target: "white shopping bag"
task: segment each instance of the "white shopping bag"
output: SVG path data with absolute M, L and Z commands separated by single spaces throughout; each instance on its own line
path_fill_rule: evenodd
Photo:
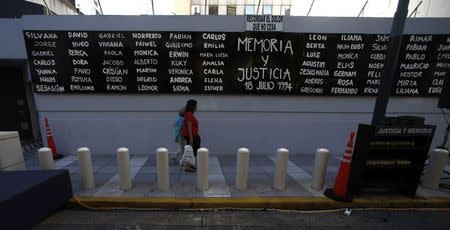
M 180 161 L 180 164 L 183 165 L 190 165 L 195 167 L 196 166 L 196 162 L 195 157 L 193 151 L 193 149 L 191 145 L 185 145 L 184 148 L 184 152 Z

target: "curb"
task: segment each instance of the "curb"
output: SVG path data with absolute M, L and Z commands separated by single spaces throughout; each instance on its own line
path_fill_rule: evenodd
M 268 198 L 257 197 L 221 198 L 192 198 L 144 197 L 140 198 L 122 197 L 75 197 L 68 200 L 68 206 L 73 207 L 83 207 L 96 210 L 119 209 L 272 209 L 295 210 L 323 210 L 332 209 L 355 208 L 384 209 L 450 209 L 450 198 L 446 197 L 422 198 L 400 198 L 378 197 L 357 198 L 351 203 L 335 201 L 325 197 L 288 197 L 278 198 L 274 197 Z

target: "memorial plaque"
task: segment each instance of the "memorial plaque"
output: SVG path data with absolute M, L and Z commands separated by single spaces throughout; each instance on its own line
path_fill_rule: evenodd
M 24 31 L 29 63 L 34 91 L 38 93 L 51 93 L 56 94 L 67 93 L 84 94 L 88 93 L 121 94 L 230 94 L 252 95 L 373 96 L 377 94 L 389 40 L 389 35 L 383 34 L 284 33 L 280 32 L 180 32 L 133 31 Z M 404 35 L 399 59 L 397 64 L 393 92 L 394 96 L 439 96 L 441 92 L 450 67 L 450 35 Z

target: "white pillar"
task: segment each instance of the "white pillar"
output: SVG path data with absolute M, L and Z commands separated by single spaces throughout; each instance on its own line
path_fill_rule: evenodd
M 436 149 L 431 152 L 430 157 L 428 164 L 425 169 L 424 175 L 422 181 L 422 186 L 426 188 L 435 189 L 437 189 L 439 185 L 443 172 L 448 161 L 449 153 L 447 150 L 443 149 Z
M 236 189 L 242 191 L 247 189 L 248 174 L 249 162 L 249 150 L 246 148 L 239 148 L 237 154 L 236 178 L 235 180 L 236 186 L 235 184 Z
M 126 190 L 131 189 L 132 185 L 131 184 L 131 177 L 129 159 L 129 150 L 126 148 L 120 148 L 118 149 L 117 150 L 117 157 L 119 172 L 120 188 Z
M 208 153 L 208 149 L 204 148 L 201 148 L 197 150 L 197 187 L 200 191 L 204 191 L 208 189 Z
M 79 160 L 79 164 L 81 177 L 81 184 L 83 189 L 92 189 L 95 187 L 93 171 L 91 157 L 91 153 L 89 148 L 85 147 L 82 147 L 77 150 Z
M 49 148 L 45 147 L 38 149 L 38 155 L 39 159 L 40 167 L 42 170 L 50 170 L 54 169 L 54 162 L 52 152 L 53 151 Z
M 321 191 L 324 187 L 325 179 L 326 177 L 327 167 L 329 155 L 329 150 L 323 148 L 319 148 L 316 152 L 314 167 L 313 176 L 313 181 L 311 187 L 316 190 Z
M 286 178 L 288 162 L 289 152 L 287 149 L 283 148 L 279 148 L 277 151 L 276 164 L 275 168 L 274 179 L 273 188 L 277 190 L 285 190 L 286 188 Z
M 158 148 L 157 151 L 157 160 L 156 158 L 157 164 L 157 179 L 158 189 L 162 191 L 169 191 L 170 187 L 169 178 L 169 169 L 168 150 L 165 148 Z

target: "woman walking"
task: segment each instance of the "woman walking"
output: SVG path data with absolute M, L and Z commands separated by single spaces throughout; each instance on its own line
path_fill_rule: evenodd
M 194 113 L 196 112 L 197 108 L 197 101 L 192 99 L 189 99 L 185 107 L 184 119 L 184 123 L 181 132 L 186 141 L 186 143 L 192 146 L 194 154 L 194 156 L 197 156 L 197 151 L 200 147 L 201 141 L 199 134 L 199 127 L 198 120 L 195 118 Z

